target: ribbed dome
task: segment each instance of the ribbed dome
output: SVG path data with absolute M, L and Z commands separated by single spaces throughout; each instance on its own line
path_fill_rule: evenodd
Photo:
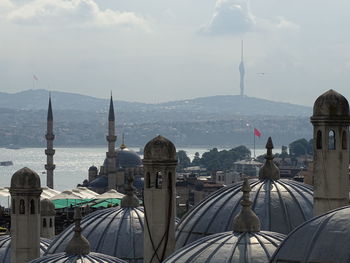
M 87 255 L 70 255 L 63 252 L 56 254 L 39 258 L 29 262 L 32 263 L 53 263 L 55 262 L 60 263 L 64 262 L 69 263 L 81 262 L 88 263 L 97 263 L 95 262 L 102 263 L 126 263 L 126 261 L 118 259 L 118 258 L 98 253 L 90 253 Z
M 11 256 L 11 252 L 10 248 L 11 238 L 9 235 L 1 235 L 0 238 L 0 263 L 11 263 L 11 259 L 10 261 Z M 43 255 L 46 251 L 51 242 L 49 239 L 45 239 L 41 238 L 40 245 L 40 254 Z
M 263 180 L 254 179 L 249 181 L 251 192 L 252 209 L 260 219 L 261 226 L 261 230 L 270 231 L 287 234 L 292 230 L 305 221 L 313 217 L 313 194 L 312 187 L 295 181 L 282 179 L 276 180 L 267 179 Z M 216 233 L 229 231 L 233 229 L 232 223 L 234 218 L 240 211 L 240 202 L 242 198 L 240 191 L 242 187 L 242 182 L 222 188 L 210 195 L 186 214 L 179 223 L 176 236 L 176 247 L 180 248 L 202 237 Z
M 125 147 L 120 148 L 116 149 L 116 167 L 119 168 L 137 167 L 143 164 L 142 163 L 140 156 L 137 153 L 130 149 Z M 106 158 L 104 162 L 104 167 L 108 168 L 108 162 Z
M 313 219 L 303 224 L 291 233 L 280 246 L 273 257 L 272 262 L 296 262 L 300 263 L 319 262 L 325 262 L 348 263 L 350 259 L 350 252 L 349 248 L 350 238 L 350 206 L 346 206 L 329 212 Z
M 14 173 L 11 179 L 11 188 L 18 189 L 31 189 L 36 190 L 41 189 L 40 178 L 38 174 L 32 170 L 26 167 L 23 168 Z
M 159 135 L 147 143 L 144 149 L 144 159 L 147 160 L 155 160 L 159 161 L 168 160 L 176 160 L 176 149 L 174 145 L 171 141 L 160 135 Z
M 128 261 L 130 263 L 139 263 L 143 262 L 143 229 L 144 215 L 143 208 L 117 208 L 113 207 L 92 213 L 83 218 L 81 225 L 83 230 L 82 233 L 88 240 L 90 244 L 91 251 L 109 255 Z M 71 226 L 55 238 L 48 250 L 47 254 L 53 254 L 63 252 L 73 235 L 73 226 Z
M 177 251 L 167 258 L 164 263 L 180 263 L 243 263 L 256 263 L 269 262 L 272 255 L 278 246 L 284 239 L 285 235 L 277 233 L 265 231 L 255 232 L 241 232 L 241 233 L 229 231 L 202 238 L 192 243 Z
M 328 91 L 319 96 L 316 100 L 314 104 L 313 113 L 313 117 L 341 117 L 339 116 L 350 118 L 349 104 L 346 98 L 337 92 L 332 89 Z

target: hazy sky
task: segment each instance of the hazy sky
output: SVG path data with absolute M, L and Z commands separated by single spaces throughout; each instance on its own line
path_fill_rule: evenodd
M 0 0 L 0 92 L 14 92 L 33 88 L 33 73 L 38 79 L 36 88 L 66 91 L 107 98 L 111 89 L 116 99 L 133 101 L 156 102 L 224 94 L 239 94 L 239 83 L 240 41 L 245 40 L 246 95 L 307 105 L 311 105 L 317 96 L 332 87 L 350 99 L 350 36 L 349 32 L 350 18 L 350 1 L 346 0 L 250 0 L 41 0 Z

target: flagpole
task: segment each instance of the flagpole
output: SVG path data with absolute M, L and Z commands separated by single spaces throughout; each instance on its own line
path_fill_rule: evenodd
M 256 158 L 255 149 L 255 143 L 256 145 L 255 139 L 256 141 L 255 136 L 256 138 L 255 133 L 253 129 L 254 144 L 254 160 Z

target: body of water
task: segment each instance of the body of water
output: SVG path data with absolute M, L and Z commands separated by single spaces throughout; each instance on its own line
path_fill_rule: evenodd
M 54 161 L 56 168 L 54 171 L 54 188 L 60 191 L 69 190 L 76 187 L 77 184 L 81 183 L 88 178 L 88 168 L 92 165 L 99 167 L 105 159 L 106 147 L 100 147 L 96 148 L 56 148 L 56 152 L 54 156 Z M 45 148 L 25 148 L 16 150 L 0 148 L 0 161 L 12 161 L 14 165 L 12 166 L 0 166 L 0 187 L 6 187 L 10 185 L 11 176 L 18 170 L 24 167 L 27 167 L 37 172 L 40 175 L 42 187 L 46 185 L 46 175 L 44 166 L 46 162 L 46 156 L 44 152 Z M 186 151 L 189 157 L 193 159 L 195 153 L 199 151 L 200 155 L 209 150 L 205 148 L 181 148 L 177 150 L 182 150 Z M 266 149 L 256 149 L 256 156 L 266 153 Z M 138 151 L 138 148 L 132 148 L 133 150 Z

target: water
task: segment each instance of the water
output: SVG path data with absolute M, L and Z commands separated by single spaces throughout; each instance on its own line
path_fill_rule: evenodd
M 105 158 L 106 147 L 98 147 L 96 148 L 56 148 L 56 152 L 54 156 L 54 162 L 56 166 L 54 173 L 54 181 L 55 189 L 60 191 L 69 190 L 76 187 L 76 185 L 83 182 L 88 176 L 88 168 L 92 165 L 99 167 L 103 162 Z M 46 156 L 43 148 L 25 148 L 17 150 L 0 148 L 0 161 L 12 161 L 14 165 L 12 166 L 0 166 L 0 187 L 10 186 L 11 176 L 18 170 L 24 167 L 27 167 L 37 172 L 40 176 L 42 186 L 46 185 L 46 174 L 42 174 L 45 170 L 44 165 L 46 162 Z M 197 151 L 201 155 L 210 149 L 204 148 L 182 148 L 182 150 L 186 151 L 188 156 L 193 160 L 194 155 Z M 256 149 L 256 156 L 266 153 L 266 149 Z M 138 152 L 139 148 L 132 148 L 134 150 Z M 3 197 L 0 204 L 4 205 Z

